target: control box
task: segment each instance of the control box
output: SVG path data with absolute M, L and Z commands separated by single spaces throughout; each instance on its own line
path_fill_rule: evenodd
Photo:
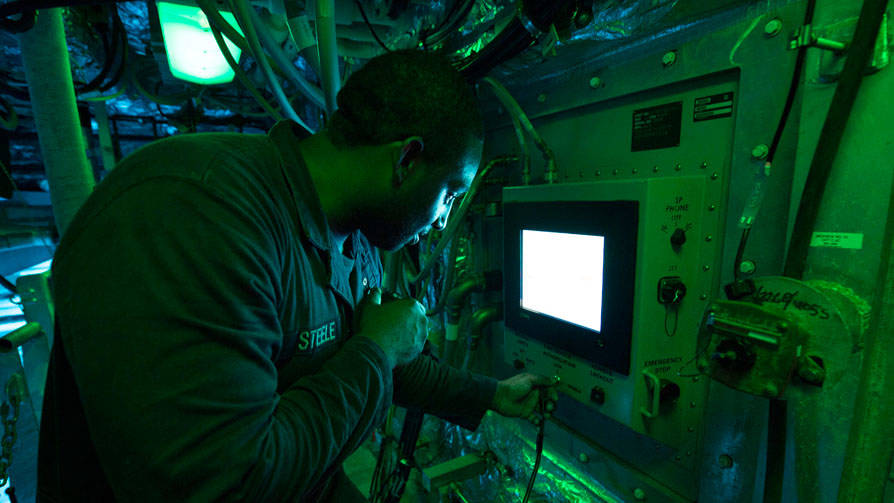
M 560 391 L 593 410 L 677 450 L 696 450 L 708 380 L 699 376 L 696 360 L 699 323 L 715 285 L 720 246 L 714 238 L 718 221 L 714 208 L 706 199 L 710 176 L 694 176 L 514 187 L 504 188 L 504 289 L 506 358 L 516 369 L 561 377 Z

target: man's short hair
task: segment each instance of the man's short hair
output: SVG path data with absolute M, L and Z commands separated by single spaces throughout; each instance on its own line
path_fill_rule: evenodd
M 483 137 L 482 119 L 473 89 L 459 72 L 455 70 L 447 58 L 441 54 L 414 50 L 399 50 L 375 57 L 349 77 L 337 98 L 338 110 L 330 119 L 328 127 L 334 133 L 332 141 L 350 146 L 383 144 L 401 140 L 411 136 L 421 136 L 424 144 L 422 159 L 440 168 L 450 169 L 455 168 L 473 142 L 480 142 Z

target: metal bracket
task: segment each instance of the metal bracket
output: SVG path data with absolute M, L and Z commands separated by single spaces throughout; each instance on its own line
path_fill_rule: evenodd
M 789 49 L 794 50 L 804 47 L 815 47 L 836 52 L 844 52 L 848 47 L 848 43 L 838 41 L 818 36 L 811 25 L 806 25 L 798 28 L 790 42 Z

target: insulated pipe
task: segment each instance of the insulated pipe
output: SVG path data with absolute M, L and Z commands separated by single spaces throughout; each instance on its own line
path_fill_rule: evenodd
M 41 333 L 42 329 L 39 323 L 34 322 L 30 322 L 0 338 L 0 354 L 7 353 L 23 345 L 30 340 L 36 337 Z
M 35 123 L 48 182 L 55 221 L 59 234 L 63 235 L 78 210 L 92 191 L 95 181 L 91 166 L 86 156 L 86 148 L 77 110 L 62 16 L 62 8 L 40 10 L 34 27 L 18 36 Z
M 891 418 L 894 413 L 894 399 L 892 385 L 894 374 L 892 367 L 894 347 L 894 259 L 894 213 L 894 188 L 893 186 L 889 202 L 888 219 L 882 243 L 882 252 L 875 290 L 869 329 L 866 336 L 860 379 L 854 409 L 854 414 L 845 454 L 844 465 L 838 495 L 838 502 L 882 501 L 886 486 L 894 448 L 894 435 L 891 430 Z
M 326 107 L 327 116 L 331 117 L 337 107 L 336 99 L 340 88 L 341 80 L 339 69 L 335 19 L 335 0 L 317 0 L 315 9 L 316 19 L 317 46 L 319 51 L 320 75 Z

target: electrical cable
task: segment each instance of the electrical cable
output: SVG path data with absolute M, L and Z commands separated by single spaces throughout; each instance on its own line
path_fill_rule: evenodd
M 9 280 L 5 277 L 1 275 L 0 276 L 0 285 L 1 285 L 8 290 L 14 294 L 17 294 L 17 287 Z
M 246 35 L 251 51 L 254 56 L 267 80 L 269 85 L 285 116 L 297 123 L 313 135 L 314 131 L 297 114 L 292 107 L 269 63 L 262 48 L 250 16 L 249 9 L 253 8 L 248 4 L 247 0 L 231 0 L 235 15 L 239 24 Z
M 423 35 L 422 40 L 423 47 L 427 47 L 431 45 L 438 44 L 451 34 L 458 24 L 465 20 L 468 15 L 475 4 L 475 0 L 456 0 L 448 13 L 446 14 L 444 19 L 431 33 Z M 458 8 L 461 2 L 463 6 L 461 9 Z
M 495 165 L 502 162 L 506 162 L 517 160 L 517 156 L 501 156 L 494 159 L 487 163 L 484 168 L 480 169 L 473 181 L 469 189 L 464 196 L 456 213 L 451 216 L 439 242 L 429 260 L 422 266 L 419 272 L 410 279 L 410 283 L 417 284 L 428 275 L 450 241 L 454 236 L 469 210 L 471 203 L 483 182 Z
M 531 138 L 542 154 L 547 163 L 547 171 L 556 167 L 555 155 L 542 137 L 536 130 L 522 108 L 511 94 L 500 82 L 490 77 L 486 77 L 481 80 L 488 84 L 505 109 L 506 109 L 513 121 L 513 126 L 516 127 L 515 122 L 517 121 L 520 126 Z M 529 166 L 528 161 L 529 157 L 526 144 L 522 138 L 520 140 L 520 148 L 524 157 L 525 155 L 523 169 Z M 530 174 L 528 171 L 527 175 L 529 178 Z M 526 184 L 530 180 L 525 180 Z
M 103 53 L 105 57 L 104 64 L 98 73 L 88 82 L 82 86 L 76 88 L 76 93 L 86 93 L 98 89 L 100 85 L 104 82 L 113 65 L 114 57 L 117 53 L 113 53 L 113 47 L 116 51 L 118 47 L 109 42 L 110 35 L 107 29 L 101 31 L 101 39 L 103 47 Z M 117 38 L 117 32 L 118 24 L 113 22 L 111 38 Z
M 544 445 L 545 429 L 546 419 L 541 419 L 536 440 L 536 453 L 535 460 L 532 471 L 522 503 L 527 503 L 532 492 L 533 488 L 539 469 L 541 463 Z M 540 414 L 544 413 L 543 399 L 538 402 L 538 407 L 540 410 Z
M 453 287 L 455 281 L 456 271 L 456 262 L 458 254 L 459 244 L 459 232 L 451 240 L 447 261 L 445 265 L 446 269 L 445 276 L 441 286 L 441 291 L 435 307 L 426 312 L 426 316 L 434 316 L 440 313 L 444 310 L 449 292 Z
M 368 18 L 366 13 L 360 1 L 359 0 L 355 0 L 355 3 L 359 10 L 362 17 L 370 32 L 374 38 L 377 43 L 387 52 L 392 52 L 379 37 Z
M 229 50 L 224 41 L 221 32 L 215 26 L 211 25 L 211 31 L 223 56 L 234 72 L 237 78 L 240 82 L 269 115 L 278 121 L 283 119 L 282 115 L 263 97 L 247 75 L 235 60 Z
M 785 103 L 772 139 L 764 166 L 765 173 L 769 174 L 796 98 L 806 57 L 806 47 L 800 46 L 798 50 L 794 67 Z M 750 232 L 752 222 L 746 222 L 738 245 L 736 257 L 733 264 L 733 275 L 736 280 L 740 280 L 742 276 L 740 269 Z M 803 20 L 802 26 L 806 26 L 812 23 L 815 11 L 816 0 L 808 0 Z
M 118 14 L 117 9 L 112 12 L 115 25 L 118 25 L 118 39 L 116 45 L 119 49 L 120 56 L 117 68 L 114 74 L 108 82 L 100 86 L 99 90 L 104 92 L 110 89 L 119 83 L 124 75 L 128 60 L 129 44 L 125 27 Z

